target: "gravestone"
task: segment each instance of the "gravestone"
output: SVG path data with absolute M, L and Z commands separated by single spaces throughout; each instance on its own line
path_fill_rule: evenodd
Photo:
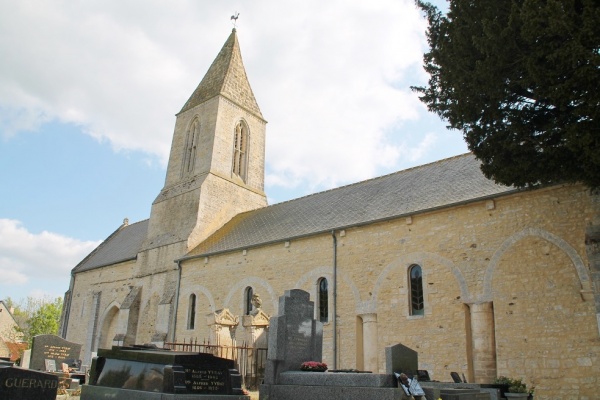
M 353 400 L 357 399 L 382 400 L 401 400 L 402 393 L 393 374 L 379 374 L 342 371 L 320 372 L 302 371 L 300 367 L 303 362 L 310 361 L 321 362 L 323 341 L 322 324 L 314 319 L 314 303 L 309 300 L 309 293 L 302 290 L 287 290 L 279 299 L 279 315 L 270 319 L 267 365 L 264 382 L 260 387 L 259 400 Z
M 115 347 L 110 350 L 99 349 L 97 357 L 93 360 L 88 384 L 82 386 L 81 400 L 101 398 L 158 400 L 183 398 L 187 400 L 217 397 L 222 398 L 248 399 L 243 393 L 241 386 L 241 376 L 234 368 L 234 361 L 203 353 L 184 352 L 136 347 Z
M 81 344 L 70 342 L 55 335 L 38 335 L 33 338 L 29 368 L 33 370 L 46 370 L 46 360 L 54 360 L 56 366 L 60 366 L 63 363 L 69 363 L 68 360 L 76 360 L 80 359 L 81 348 Z
M 308 292 L 299 289 L 285 290 L 284 295 L 279 298 L 279 313 L 277 317 L 271 317 L 268 340 L 269 346 L 265 376 L 265 384 L 276 384 L 278 375 L 286 371 L 299 371 L 302 363 L 308 361 L 322 361 L 322 343 L 323 327 L 322 323 L 314 319 L 314 302 L 310 301 L 310 296 Z
M 0 400 L 55 400 L 57 395 L 58 383 L 58 376 L 46 373 L 15 367 L 2 367 L 0 370 Z
M 388 346 L 385 348 L 386 364 L 386 373 L 390 374 L 403 372 L 410 376 L 417 375 L 418 371 L 418 353 L 410 348 L 401 344 L 397 344 L 392 346 Z

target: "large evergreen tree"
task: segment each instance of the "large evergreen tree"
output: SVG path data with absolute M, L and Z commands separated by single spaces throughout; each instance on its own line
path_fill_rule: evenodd
M 553 182 L 583 182 L 591 187 L 600 187 L 600 8 L 595 0 L 450 0 L 448 12 L 444 14 L 429 2 L 417 1 L 418 6 L 425 12 L 429 25 L 427 33 L 430 50 L 424 56 L 424 66 L 430 77 L 428 86 L 414 87 L 423 102 L 453 128 L 462 131 L 469 148 L 482 163 L 482 171 L 489 178 L 501 183 L 520 187 Z

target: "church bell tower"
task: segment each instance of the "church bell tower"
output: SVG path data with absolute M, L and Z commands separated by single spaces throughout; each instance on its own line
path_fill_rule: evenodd
M 185 241 L 185 251 L 191 250 L 237 214 L 267 205 L 264 188 L 265 138 L 266 125 L 247 78 L 235 28 L 230 35 L 198 86 L 177 115 L 164 187 L 153 203 L 147 237 L 143 248 L 149 249 Z

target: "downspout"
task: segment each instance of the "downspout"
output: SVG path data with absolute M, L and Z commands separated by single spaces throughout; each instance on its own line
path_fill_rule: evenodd
M 332 325 L 333 331 L 333 370 L 337 370 L 337 238 L 335 234 L 335 230 L 332 230 L 331 234 L 333 239 L 333 321 Z
M 178 306 L 179 300 L 180 285 L 181 281 L 182 271 L 181 261 L 177 260 L 178 277 L 177 282 L 175 297 L 175 301 L 172 325 L 171 343 L 175 342 L 176 335 L 177 321 Z

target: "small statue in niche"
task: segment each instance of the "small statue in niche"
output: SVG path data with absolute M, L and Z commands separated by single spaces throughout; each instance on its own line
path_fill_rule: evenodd
M 250 315 L 254 316 L 258 314 L 260 310 L 261 312 L 262 301 L 258 293 L 254 293 L 251 300 L 253 307 L 252 311 L 251 311 Z

